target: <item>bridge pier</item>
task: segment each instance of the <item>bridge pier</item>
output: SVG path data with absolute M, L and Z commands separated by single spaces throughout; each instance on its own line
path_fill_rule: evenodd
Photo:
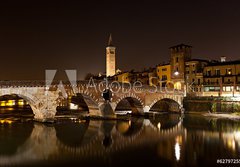
M 56 110 L 57 109 L 53 110 L 49 110 L 45 109 L 44 110 L 38 111 L 36 112 L 35 110 L 34 120 L 40 122 L 44 122 L 53 123 L 55 118 Z
M 101 112 L 103 117 L 106 118 L 116 118 L 116 115 L 113 109 L 116 104 L 114 103 L 108 102 L 110 101 L 106 101 L 104 102 L 101 104 L 100 104 L 99 108 Z

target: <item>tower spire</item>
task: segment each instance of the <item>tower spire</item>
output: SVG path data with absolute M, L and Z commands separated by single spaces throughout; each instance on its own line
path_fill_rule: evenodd
M 111 32 L 109 38 L 108 42 L 108 46 L 113 46 L 112 41 L 112 35 Z

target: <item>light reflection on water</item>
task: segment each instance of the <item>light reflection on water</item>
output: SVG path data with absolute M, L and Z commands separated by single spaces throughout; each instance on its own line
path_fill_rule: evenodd
M 97 120 L 80 120 L 72 121 L 68 119 L 60 119 L 54 124 L 43 124 L 34 122 L 30 119 L 10 117 L 0 119 L 0 166 L 17 166 L 21 165 L 40 166 L 53 166 L 67 164 L 65 165 L 100 166 L 110 166 L 139 165 L 188 166 L 202 166 L 217 165 L 216 160 L 222 158 L 239 158 L 240 154 L 240 122 L 223 119 L 211 119 L 196 115 L 188 115 L 182 116 L 175 114 L 166 114 L 151 119 L 135 118 L 131 118 L 131 120 L 103 121 Z

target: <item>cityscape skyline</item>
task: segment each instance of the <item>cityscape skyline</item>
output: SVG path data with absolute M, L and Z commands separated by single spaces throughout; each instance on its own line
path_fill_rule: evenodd
M 78 72 L 78 79 L 83 79 L 88 72 L 96 74 L 99 72 L 105 72 L 105 50 L 110 32 L 113 36 L 113 43 L 116 48 L 116 59 L 117 65 L 116 69 L 127 70 L 135 69 L 137 70 L 150 67 L 154 67 L 161 62 L 169 62 L 170 57 L 168 48 L 177 44 L 184 43 L 193 46 L 193 58 L 211 59 L 215 59 L 219 60 L 221 56 L 226 56 L 228 60 L 232 60 L 239 59 L 238 37 L 240 24 L 237 21 L 240 15 L 240 13 L 237 9 L 237 2 L 216 2 L 218 1 L 192 3 L 187 1 L 181 2 L 166 2 L 159 4 L 155 1 L 150 2 L 144 1 L 137 4 L 132 2 L 112 2 L 108 1 L 98 2 L 68 2 L 64 1 L 52 2 L 43 2 L 39 3 L 27 1 L 10 3 L 6 2 L 1 4 L 1 16 L 2 20 L 0 30 L 0 54 L 3 61 L 0 72 L 1 80 L 13 80 L 44 79 L 46 69 L 56 69 L 59 71 L 63 71 L 67 69 L 76 69 Z

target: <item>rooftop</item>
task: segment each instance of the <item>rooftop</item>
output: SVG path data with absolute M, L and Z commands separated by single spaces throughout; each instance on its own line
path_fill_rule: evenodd
M 169 48 L 169 49 L 174 48 L 181 48 L 185 47 L 188 48 L 192 48 L 192 46 L 184 44 L 178 44 L 180 45 L 176 45 Z
M 220 62 L 211 62 L 207 65 L 210 66 L 218 66 L 229 65 L 233 65 L 240 64 L 240 60 L 234 60 L 236 61 L 232 61 Z

